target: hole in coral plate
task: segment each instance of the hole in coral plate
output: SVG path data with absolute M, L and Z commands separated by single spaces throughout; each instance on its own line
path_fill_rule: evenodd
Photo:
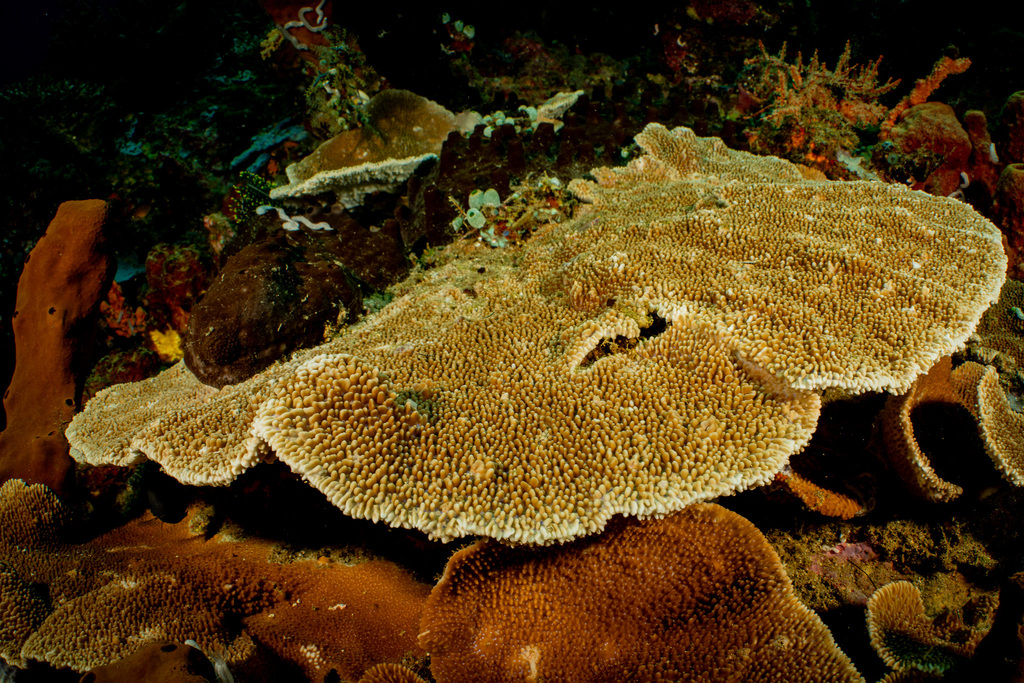
M 76 402 L 72 399 L 70 398 L 65 400 L 65 404 L 70 407 L 74 407 L 75 403 Z
M 54 307 L 50 307 L 48 311 L 48 313 L 52 315 L 53 314 L 56 312 L 56 308 Z
M 484 267 L 479 267 L 477 270 L 478 273 L 482 274 L 486 272 L 486 268 Z
M 14 318 L 18 316 L 20 312 L 16 310 L 11 317 Z
M 46 436 L 54 436 L 56 433 L 56 431 L 52 430 L 46 434 L 48 435 Z
M 168 643 L 160 647 L 161 652 L 169 653 L 174 651 L 177 649 L 177 645 L 173 643 Z
M 585 370 L 603 357 L 629 352 L 636 348 L 641 342 L 651 339 L 665 332 L 668 328 L 668 321 L 652 311 L 644 320 L 639 321 L 641 329 L 639 337 L 631 338 L 620 335 L 613 338 L 602 338 L 597 344 L 583 359 L 577 368 L 579 370 Z

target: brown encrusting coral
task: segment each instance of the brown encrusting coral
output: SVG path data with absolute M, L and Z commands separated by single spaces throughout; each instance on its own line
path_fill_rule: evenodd
M 0 603 L 4 608 L 4 625 L 0 632 L 0 656 L 18 665 L 33 660 L 81 671 L 109 664 L 132 654 L 140 646 L 157 640 L 192 641 L 245 677 L 260 672 L 301 672 L 308 679 L 321 679 L 332 670 L 353 680 L 373 665 L 418 656 L 416 629 L 429 588 L 392 563 L 378 560 L 351 565 L 305 560 L 283 563 L 274 556 L 280 548 L 271 541 L 216 536 L 206 540 L 198 512 L 174 526 L 148 516 L 82 544 L 67 543 L 60 553 L 53 553 L 51 521 L 65 517 L 61 503 L 44 487 L 10 480 L 0 491 L 0 520 L 17 522 L 0 542 Z M 31 524 L 42 515 L 42 526 Z
M 148 683 L 218 683 L 214 666 L 200 650 L 189 645 L 162 640 L 143 645 L 130 655 L 116 662 L 91 669 L 82 676 L 78 683 L 135 683 L 141 681 Z
M 179 366 L 154 379 L 101 392 L 67 430 L 77 458 L 94 464 L 130 462 L 145 453 L 181 481 L 224 484 L 271 451 L 349 515 L 422 530 L 441 540 L 477 533 L 518 542 L 551 543 L 599 531 L 613 514 L 653 515 L 768 482 L 809 439 L 818 419 L 820 388 L 841 387 L 852 393 L 905 389 L 940 357 L 960 347 L 1002 285 L 1005 262 L 996 228 L 959 202 L 872 182 L 837 183 L 809 181 L 789 162 L 728 150 L 720 141 L 652 124 L 636 138 L 648 153 L 622 169 L 594 169 L 598 183 L 574 181 L 569 188 L 590 205 L 572 222 L 544 226 L 524 245 L 499 251 L 456 243 L 436 267 L 395 288 L 396 301 L 321 347 L 301 352 L 242 383 L 209 392 Z
M 431 654 L 431 671 L 440 683 L 477 683 L 563 681 L 658 680 L 863 681 L 820 620 L 796 598 L 776 553 L 752 524 L 740 516 L 717 505 L 699 504 L 661 520 L 617 520 L 601 536 L 550 549 L 512 548 L 487 540 L 455 553 L 430 597 L 421 622 L 420 645 Z

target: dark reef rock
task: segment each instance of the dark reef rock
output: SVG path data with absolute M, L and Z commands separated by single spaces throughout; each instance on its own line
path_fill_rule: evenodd
M 189 369 L 204 383 L 218 388 L 245 380 L 292 351 L 322 343 L 327 326 L 346 322 L 361 312 L 360 280 L 344 265 L 345 251 L 335 231 L 302 229 L 290 231 L 280 231 L 266 239 L 246 247 L 230 258 L 205 296 L 194 305 L 185 334 L 184 360 Z

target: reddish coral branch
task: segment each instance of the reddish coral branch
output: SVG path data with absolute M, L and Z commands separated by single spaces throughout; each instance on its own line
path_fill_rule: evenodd
M 926 102 L 928 98 L 948 76 L 963 73 L 971 64 L 970 58 L 953 59 L 944 55 L 934 65 L 931 73 L 928 77 L 917 80 L 913 91 L 897 104 L 890 112 L 881 126 L 880 137 L 886 138 L 901 114 L 909 107 Z

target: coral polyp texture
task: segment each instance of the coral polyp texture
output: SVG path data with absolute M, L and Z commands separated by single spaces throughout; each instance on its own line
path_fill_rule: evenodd
M 574 180 L 569 186 L 588 205 L 571 221 L 542 226 L 527 243 L 494 250 L 467 242 L 452 244 L 434 269 L 416 273 L 394 289 L 394 302 L 315 349 L 304 350 L 241 383 L 213 392 L 180 366 L 142 384 L 114 387 L 98 394 L 67 430 L 74 457 L 83 462 L 124 464 L 145 456 L 158 461 L 171 476 L 192 483 L 224 483 L 272 452 L 349 515 L 421 530 L 441 541 L 476 533 L 513 542 L 551 543 L 600 531 L 613 515 L 664 515 L 693 503 L 767 483 L 809 439 L 818 421 L 821 389 L 903 392 L 940 357 L 962 346 L 986 307 L 998 296 L 1006 264 L 997 228 L 961 203 L 879 183 L 809 181 L 789 162 L 730 150 L 719 140 L 651 123 L 636 139 L 647 153 L 620 169 L 594 169 L 597 182 Z
M 599 538 L 582 540 L 558 549 L 512 548 L 487 540 L 455 553 L 432 592 L 422 617 L 419 644 L 431 654 L 431 672 L 439 682 L 509 683 L 524 681 L 712 681 L 735 680 L 780 681 L 863 681 L 819 618 L 797 599 L 777 554 L 750 521 L 718 505 L 700 504 L 661 520 L 617 520 Z

